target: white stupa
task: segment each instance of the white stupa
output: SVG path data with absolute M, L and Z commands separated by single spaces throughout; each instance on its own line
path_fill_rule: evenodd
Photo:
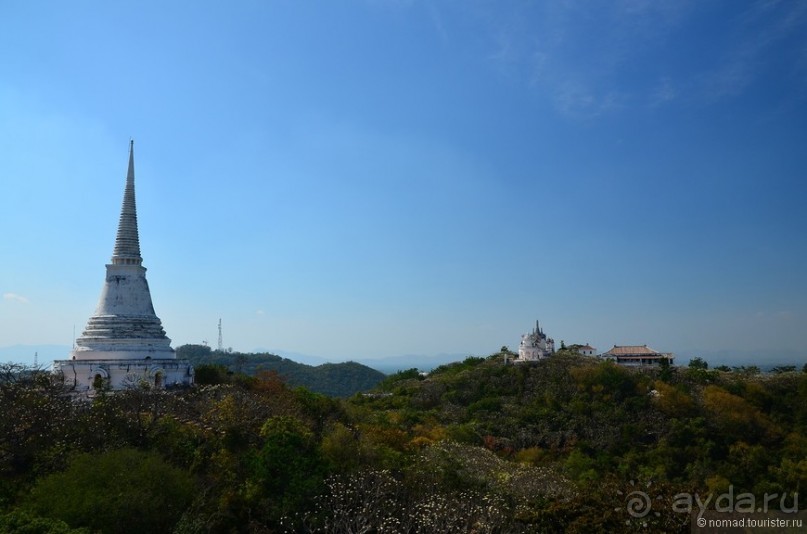
M 147 384 L 152 387 L 160 388 L 177 385 L 189 385 L 193 383 L 193 369 L 187 360 L 178 360 L 153 306 L 140 251 L 135 198 L 134 178 L 133 143 L 131 141 L 126 183 L 121 213 L 111 263 L 106 265 L 106 277 L 97 308 L 81 336 L 76 341 L 70 360 L 58 360 L 54 362 L 54 372 L 62 375 L 66 383 L 78 391 L 87 391 L 104 387 L 119 389 Z

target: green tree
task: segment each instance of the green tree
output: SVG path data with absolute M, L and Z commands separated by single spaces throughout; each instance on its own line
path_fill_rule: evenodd
M 76 406 L 65 395 L 65 389 L 50 373 L 17 364 L 0 364 L 0 481 L 0 504 L 16 491 L 9 479 L 29 477 L 36 466 L 53 461 L 59 463 L 58 450 L 65 442 L 71 430 L 70 417 Z
M 230 374 L 226 366 L 221 364 L 204 364 L 200 365 L 197 365 L 194 370 L 195 374 L 194 378 L 197 385 L 212 385 L 229 383 L 230 379 Z
M 73 527 L 85 527 L 105 533 L 169 533 L 191 500 L 194 492 L 194 484 L 191 476 L 164 461 L 158 454 L 126 448 L 110 451 L 99 455 L 81 454 L 72 459 L 65 470 L 39 479 L 33 488 L 27 503 L 31 510 L 38 515 L 61 520 Z
M 770 440 L 777 434 L 777 430 L 766 415 L 760 411 L 743 398 L 733 394 L 718 386 L 710 385 L 703 389 L 703 407 L 710 416 L 711 422 L 719 432 L 715 437 L 722 437 L 728 444 L 738 441 L 744 441 L 753 444 L 761 440 Z
M 325 463 L 320 454 L 319 445 L 313 433 L 297 418 L 290 416 L 275 416 L 266 421 L 261 431 L 261 435 L 264 439 L 264 444 L 255 459 L 252 473 L 268 502 L 270 519 L 275 520 L 286 514 L 299 509 L 318 492 L 324 479 Z
M 65 522 L 59 520 L 47 518 L 37 517 L 21 510 L 17 510 L 4 514 L 0 514 L 0 532 L 7 534 L 91 534 L 88 530 L 83 528 L 77 529 L 70 528 Z
M 696 357 L 691 359 L 688 366 L 692 369 L 700 369 L 707 370 L 709 367 L 708 363 L 700 357 Z
M 176 349 L 176 354 L 178 358 L 185 359 L 200 359 L 209 358 L 212 354 L 212 349 L 207 345 L 186 344 L 181 346 Z
M 779 374 L 787 373 L 796 371 L 796 366 L 794 365 L 785 365 L 783 366 L 777 366 L 772 369 L 772 372 Z

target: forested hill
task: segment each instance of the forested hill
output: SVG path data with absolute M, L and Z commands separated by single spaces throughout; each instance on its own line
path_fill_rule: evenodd
M 288 385 L 274 373 L 258 370 L 284 361 L 273 355 L 238 355 L 180 349 L 180 356 L 197 361 L 197 387 L 173 390 L 151 389 L 148 384 L 110 394 L 102 389 L 85 402 L 76 402 L 63 382 L 47 371 L 0 365 L 0 532 L 14 534 L 160 533 L 233 532 L 317 533 L 386 532 L 399 534 L 486 533 L 692 532 L 692 513 L 734 511 L 747 518 L 759 508 L 777 510 L 788 520 L 805 505 L 795 494 L 807 486 L 807 369 L 784 368 L 761 374 L 757 368 L 713 369 L 697 358 L 687 366 L 632 369 L 563 351 L 533 365 L 504 365 L 504 353 L 444 365 L 425 376 L 413 369 L 388 376 L 369 392 L 338 399 Z M 259 371 L 253 376 L 227 370 L 226 365 Z
M 348 397 L 358 392 L 366 391 L 373 388 L 387 376 L 374 369 L 355 362 L 337 363 L 330 363 L 314 366 L 303 364 L 269 353 L 249 353 L 214 351 L 210 347 L 203 345 L 183 345 L 176 349 L 178 358 L 188 359 L 195 367 L 204 366 L 224 366 L 229 372 L 253 375 L 258 371 L 275 371 L 291 386 L 303 386 L 312 391 L 334 397 Z

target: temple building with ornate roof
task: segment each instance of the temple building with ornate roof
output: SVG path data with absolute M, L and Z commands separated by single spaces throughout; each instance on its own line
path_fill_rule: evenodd
M 661 353 L 645 345 L 633 346 L 621 346 L 615 345 L 612 349 L 600 355 L 601 358 L 612 361 L 620 365 L 633 366 L 642 366 L 659 365 L 666 360 L 669 364 L 673 365 L 674 355 L 671 353 Z
M 53 372 L 63 378 L 64 382 L 78 392 L 90 392 L 103 388 L 117 390 L 145 384 L 157 388 L 192 384 L 194 376 L 193 366 L 186 360 L 179 360 L 154 309 L 146 276 L 146 268 L 142 266 L 135 199 L 133 142 L 130 142 L 128 169 L 121 213 L 111 263 L 106 265 L 106 276 L 97 307 L 82 334 L 75 342 L 70 359 L 54 361 Z
M 536 320 L 536 325 L 532 332 L 527 334 L 522 335 L 521 341 L 519 347 L 519 354 L 517 358 L 513 359 L 513 363 L 521 363 L 538 361 L 551 355 L 555 352 L 554 339 L 547 337 Z

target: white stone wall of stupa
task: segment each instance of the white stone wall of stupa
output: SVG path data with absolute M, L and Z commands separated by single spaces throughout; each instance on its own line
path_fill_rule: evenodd
M 60 360 L 53 363 L 53 371 L 64 380 L 65 385 L 75 392 L 82 393 L 93 393 L 96 389 L 105 388 L 116 390 L 146 386 L 159 389 L 192 385 L 194 381 L 194 371 L 192 365 L 186 360 L 124 360 L 95 359 L 91 360 Z
M 107 264 L 106 269 L 106 277 L 95 313 L 96 316 L 110 315 L 123 316 L 155 316 L 148 283 L 145 274 L 147 269 L 139 265 L 123 265 Z
M 150 342 L 138 339 L 90 340 L 81 339 L 82 344 L 77 343 L 71 354 L 72 360 L 122 360 L 139 361 L 148 359 L 159 360 L 176 360 L 175 350 L 170 347 L 170 340 L 166 339 L 164 343 Z

